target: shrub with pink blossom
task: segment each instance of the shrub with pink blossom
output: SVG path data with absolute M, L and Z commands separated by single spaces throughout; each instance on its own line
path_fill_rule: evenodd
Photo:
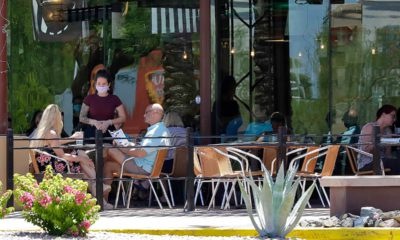
M 51 166 L 48 165 L 42 182 L 39 185 L 33 175 L 29 173 L 25 176 L 17 174 L 14 175 L 15 188 L 14 193 L 16 198 L 16 202 L 23 207 L 22 213 L 25 219 L 29 222 L 40 227 L 51 235 L 61 235 L 66 234 L 74 236 L 85 236 L 88 232 L 91 225 L 98 219 L 100 207 L 96 203 L 96 199 L 87 193 L 87 183 L 81 180 L 68 178 L 63 178 L 60 174 L 54 175 Z

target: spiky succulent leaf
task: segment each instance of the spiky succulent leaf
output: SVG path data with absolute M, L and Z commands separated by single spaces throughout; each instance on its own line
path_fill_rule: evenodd
M 245 204 L 247 212 L 254 227 L 259 234 L 260 236 L 264 236 L 264 233 L 262 229 L 262 225 L 259 223 L 257 223 L 253 215 L 252 204 L 249 194 L 248 195 L 245 189 L 244 184 L 246 184 L 247 181 L 249 181 L 246 177 L 244 182 L 239 181 L 239 187 L 241 191 Z
M 301 217 L 306 205 L 308 202 L 314 190 L 316 184 L 313 181 L 313 184 L 305 191 L 297 202 L 292 211 L 286 223 L 284 236 L 286 236 L 289 232 L 293 230 L 293 229 L 297 224 Z

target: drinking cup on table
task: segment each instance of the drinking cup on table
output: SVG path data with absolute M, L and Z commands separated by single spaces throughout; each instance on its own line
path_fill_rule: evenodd
M 76 141 L 76 145 L 82 146 L 83 144 L 84 132 L 82 131 L 78 131 L 80 132 L 76 132 L 78 133 L 78 137 L 79 137 Z

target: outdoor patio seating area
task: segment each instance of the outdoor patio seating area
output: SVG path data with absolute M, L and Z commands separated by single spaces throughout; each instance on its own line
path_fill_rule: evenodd
M 357 172 L 355 165 L 358 150 L 354 145 L 326 144 L 322 145 L 306 144 L 294 141 L 287 142 L 283 132 L 277 136 L 278 141 L 270 143 L 237 141 L 226 143 L 215 143 L 193 145 L 194 140 L 189 141 L 187 145 L 178 147 L 170 146 L 171 150 L 176 148 L 174 164 L 170 173 L 165 173 L 161 171 L 168 148 L 160 146 L 153 171 L 149 176 L 134 174 L 129 174 L 123 171 L 115 172 L 109 199 L 114 209 L 125 208 L 141 208 L 145 207 L 172 208 L 191 210 L 198 208 L 217 209 L 227 210 L 231 209 L 244 208 L 244 202 L 238 184 L 243 181 L 243 177 L 252 178 L 262 182 L 264 176 L 269 175 L 274 179 L 280 166 L 282 163 L 286 170 L 297 169 L 296 178 L 300 179 L 300 188 L 297 194 L 299 198 L 311 183 L 316 183 L 316 188 L 311 201 L 307 203 L 307 208 L 320 207 L 330 208 L 331 204 L 328 187 L 338 187 L 329 178 L 334 174 L 337 158 L 345 156 L 353 172 L 353 178 L 357 179 L 359 175 L 376 173 L 372 171 L 366 172 Z M 41 153 L 40 149 L 30 149 L 27 144 L 29 140 L 16 136 L 9 135 L 1 138 L 3 147 L 8 156 L 3 157 L 1 163 L 6 171 L 7 179 L 1 179 L 12 187 L 12 174 L 17 172 L 23 174 L 31 170 L 39 176 L 37 166 L 29 167 L 30 157 L 37 152 Z M 90 152 L 94 156 L 97 174 L 97 179 L 86 179 L 81 175 L 70 174 L 70 176 L 98 183 L 94 193 L 101 205 L 103 197 L 103 184 L 104 177 L 101 172 L 103 168 L 102 164 L 105 160 L 103 154 L 113 146 L 100 144 L 104 141 L 100 136 L 95 139 L 95 144 L 78 146 L 74 145 L 66 146 L 74 148 L 78 147 Z M 341 205 L 341 197 L 331 190 L 334 195 L 335 208 Z M 391 171 L 385 167 L 384 171 L 378 169 L 378 175 Z M 147 184 L 149 188 L 142 188 L 143 183 Z M 341 176 L 334 176 L 333 179 L 341 179 Z M 371 184 L 365 183 L 366 188 Z M 351 202 L 352 198 L 345 198 Z M 293 140 L 297 136 L 291 136 Z M 321 179 L 325 183 L 321 185 Z

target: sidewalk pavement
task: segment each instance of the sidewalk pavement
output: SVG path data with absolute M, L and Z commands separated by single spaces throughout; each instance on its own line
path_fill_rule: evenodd
M 193 212 L 184 212 L 182 208 L 172 209 L 140 208 L 132 208 L 127 210 L 123 209 L 105 211 L 100 213 L 100 218 L 91 228 L 95 236 L 97 231 L 102 237 L 101 234 L 122 233 L 128 234 L 134 239 L 142 239 L 146 236 L 157 235 L 168 235 L 181 236 L 185 239 L 192 239 L 187 236 L 206 236 L 202 239 L 213 236 L 227 237 L 222 239 L 231 239 L 233 236 L 245 239 L 258 236 L 256 231 L 255 231 L 247 214 L 244 209 L 219 210 L 213 210 L 199 209 Z M 321 239 L 325 240 L 362 239 L 387 240 L 400 239 L 400 228 L 296 228 L 286 237 L 291 237 L 295 239 L 320 240 Z M 25 221 L 22 217 L 21 212 L 15 212 L 5 218 L 0 220 L 0 234 L 9 234 L 8 232 L 14 232 L 24 234 L 24 232 L 41 231 L 39 228 Z M 305 210 L 302 219 L 312 219 L 324 217 L 329 217 L 329 208 L 314 208 Z M 114 239 L 117 235 L 110 235 L 110 239 Z M 183 239 L 181 238 L 167 237 L 169 239 Z M 118 239 L 127 239 L 126 234 L 125 237 Z
M 214 209 L 207 211 L 207 209 L 198 209 L 192 212 L 184 212 L 182 208 L 172 209 L 140 208 L 125 209 L 111 210 L 101 212 L 99 220 L 91 227 L 91 230 L 98 231 L 116 231 L 121 232 L 150 233 L 153 231 L 158 234 L 165 230 L 169 232 L 176 230 L 176 231 L 189 230 L 187 231 L 216 229 L 221 230 L 254 230 L 250 220 L 245 209 L 218 210 Z M 0 220 L 0 231 L 35 231 L 40 229 L 24 220 L 20 212 L 15 212 Z M 312 218 L 329 217 L 329 208 L 314 208 L 312 209 L 306 209 L 302 218 Z

